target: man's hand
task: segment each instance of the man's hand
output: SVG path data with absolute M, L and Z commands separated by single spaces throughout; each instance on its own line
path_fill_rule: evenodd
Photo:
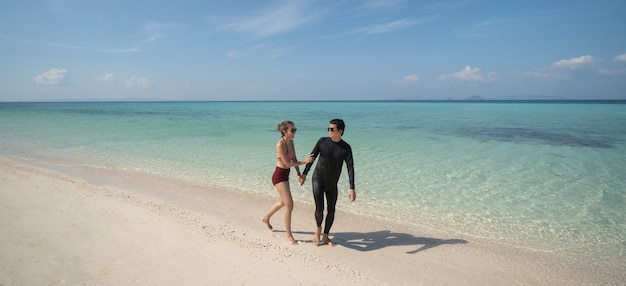
M 349 200 L 350 202 L 354 202 L 356 199 L 356 193 L 354 189 L 350 189 L 348 195 Z

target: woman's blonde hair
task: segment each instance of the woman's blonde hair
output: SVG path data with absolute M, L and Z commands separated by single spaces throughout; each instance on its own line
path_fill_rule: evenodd
M 294 125 L 294 123 L 293 122 L 289 120 L 286 120 L 278 124 L 277 129 L 281 134 L 282 135 L 284 135 L 284 131 L 288 130 L 290 127 Z

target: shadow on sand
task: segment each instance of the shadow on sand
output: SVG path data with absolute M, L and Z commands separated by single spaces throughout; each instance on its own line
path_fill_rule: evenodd
M 469 242 L 462 239 L 442 239 L 426 237 L 417 237 L 410 234 L 393 232 L 385 230 L 387 231 L 381 231 L 361 233 L 355 232 L 345 232 L 331 233 L 331 238 L 335 243 L 351 249 L 366 252 L 392 246 L 407 246 L 414 245 L 418 247 L 414 250 L 405 252 L 408 254 L 413 254 L 432 248 L 447 244 L 465 244 Z M 313 232 L 293 232 L 296 233 L 313 235 Z

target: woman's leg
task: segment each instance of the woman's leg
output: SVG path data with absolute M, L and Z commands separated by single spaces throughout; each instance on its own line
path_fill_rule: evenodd
M 273 205 L 271 207 L 268 213 L 262 218 L 262 222 L 264 222 L 268 228 L 269 230 L 273 230 L 273 228 L 271 224 L 270 225 L 270 220 L 273 215 L 284 206 L 282 199 L 278 198 L 280 199 Z
M 285 226 L 286 239 L 289 243 L 294 244 L 299 244 L 295 240 L 292 234 L 291 225 L 291 219 L 294 205 L 290 189 L 289 182 L 288 181 L 284 181 L 275 185 L 280 197 L 281 203 L 285 208 L 284 220 Z
M 282 183 L 286 183 L 282 177 L 284 174 L 285 170 L 278 167 L 277 166 L 272 176 L 272 181 L 279 194 L 279 200 L 272 206 L 267 214 L 262 218 L 262 222 L 264 222 L 269 230 L 273 232 L 273 228 L 270 222 L 271 217 L 286 204 L 283 203 L 283 197 L 280 192 L 278 185 Z

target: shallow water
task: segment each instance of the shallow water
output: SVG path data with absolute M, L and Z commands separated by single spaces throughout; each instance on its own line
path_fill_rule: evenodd
M 331 118 L 343 118 L 347 125 L 344 138 L 353 147 L 358 198 L 354 205 L 340 199 L 338 207 L 350 211 L 486 239 L 521 247 L 585 257 L 600 257 L 623 264 L 626 236 L 626 174 L 626 103 L 522 102 L 173 102 L 67 103 L 0 103 L 0 153 L 16 157 L 46 161 L 51 163 L 154 174 L 208 186 L 216 185 L 233 186 L 250 192 L 276 196 L 270 180 L 275 164 L 275 144 L 280 136 L 275 126 L 284 119 L 294 120 L 298 128 L 295 143 L 300 158 L 308 153 L 320 136 L 327 136 L 326 128 Z M 292 188 L 295 200 L 310 201 L 310 185 L 298 186 L 292 175 Z M 339 186 L 343 196 L 349 189 L 345 170 Z

